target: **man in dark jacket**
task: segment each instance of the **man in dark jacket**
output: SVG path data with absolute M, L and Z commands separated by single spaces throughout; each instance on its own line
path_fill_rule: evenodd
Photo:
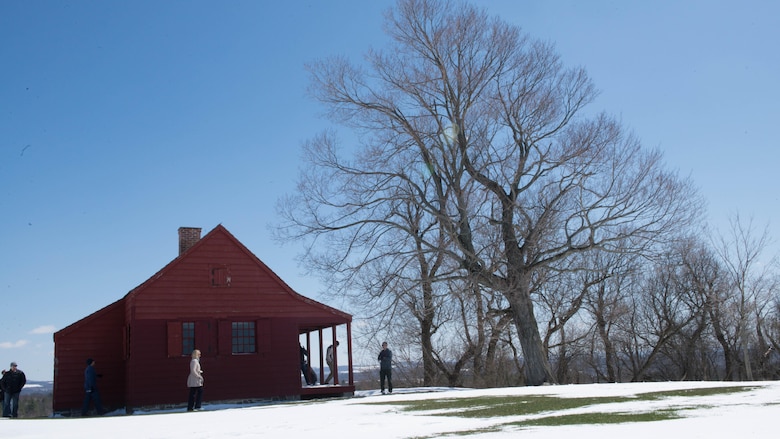
M 18 412 L 19 396 L 22 389 L 26 384 L 26 377 L 23 371 L 17 369 L 17 363 L 13 361 L 10 365 L 10 370 L 3 375 L 2 379 L 0 379 L 0 386 L 4 392 L 3 411 L 3 416 L 17 418 L 18 416 Z
M 84 373 L 85 379 L 84 385 L 85 391 L 85 396 L 82 408 L 82 416 L 86 416 L 88 412 L 90 404 L 90 401 L 94 401 L 95 408 L 99 416 L 105 413 L 104 412 L 101 402 L 100 395 L 97 388 L 96 380 L 99 375 L 97 375 L 94 367 L 95 361 L 91 358 L 86 360 L 87 366 Z
M 307 349 L 300 345 L 300 362 L 301 370 L 304 376 L 305 381 L 307 385 L 312 385 L 316 384 L 316 379 L 314 375 L 313 371 L 309 366 L 308 362 L 309 354 Z
M 378 356 L 378 360 L 380 363 L 380 375 L 381 393 L 385 394 L 385 379 L 387 379 L 388 390 L 391 394 L 393 390 L 392 379 L 392 353 L 388 346 L 387 342 L 382 342 L 382 349 Z

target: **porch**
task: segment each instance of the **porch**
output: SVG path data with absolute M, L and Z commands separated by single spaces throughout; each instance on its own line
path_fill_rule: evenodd
M 353 367 L 353 361 L 351 329 L 351 321 L 341 325 L 337 324 L 325 325 L 318 324 L 300 325 L 299 330 L 299 343 L 307 352 L 306 366 L 316 370 L 316 384 L 305 384 L 301 374 L 301 399 L 309 399 L 353 396 L 355 391 Z M 326 361 L 327 351 L 333 347 L 332 377 L 328 382 L 324 382 L 331 371 Z M 346 346 L 346 356 L 339 355 L 339 350 L 343 350 Z M 346 363 L 346 371 L 341 366 Z

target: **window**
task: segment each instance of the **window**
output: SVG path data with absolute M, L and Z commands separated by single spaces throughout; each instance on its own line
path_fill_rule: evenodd
M 231 283 L 231 277 L 230 272 L 228 267 L 224 265 L 215 265 L 210 268 L 211 281 L 211 285 L 214 286 L 229 287 Z
M 189 356 L 195 348 L 195 326 L 194 322 L 182 322 L 182 356 Z
M 232 322 L 232 354 L 256 353 L 255 322 Z

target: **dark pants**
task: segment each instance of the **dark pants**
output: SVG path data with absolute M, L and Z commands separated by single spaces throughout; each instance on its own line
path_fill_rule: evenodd
M 187 410 L 192 411 L 195 409 L 201 409 L 202 395 L 203 391 L 203 387 L 201 386 L 199 387 L 190 387 L 189 390 L 188 405 Z
M 301 372 L 303 373 L 306 384 L 308 385 L 312 384 L 310 378 L 309 370 L 308 365 L 306 362 L 301 362 Z
M 381 391 L 384 392 L 385 388 L 385 379 L 387 379 L 388 390 L 391 394 L 393 389 L 392 380 L 392 369 L 380 369 L 380 379 Z
M 3 405 L 3 416 L 17 418 L 18 416 L 18 408 L 20 392 L 13 393 L 5 392 L 4 396 Z
M 94 402 L 94 405 L 98 415 L 102 415 L 104 413 L 99 392 L 95 389 L 85 392 L 85 396 L 84 401 L 82 407 L 82 416 L 86 416 L 89 410 L 90 402 Z

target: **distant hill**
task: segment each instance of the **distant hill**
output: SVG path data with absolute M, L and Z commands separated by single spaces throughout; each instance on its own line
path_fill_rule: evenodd
M 24 394 L 47 394 L 52 393 L 53 389 L 53 381 L 34 381 L 28 380 L 22 392 Z

